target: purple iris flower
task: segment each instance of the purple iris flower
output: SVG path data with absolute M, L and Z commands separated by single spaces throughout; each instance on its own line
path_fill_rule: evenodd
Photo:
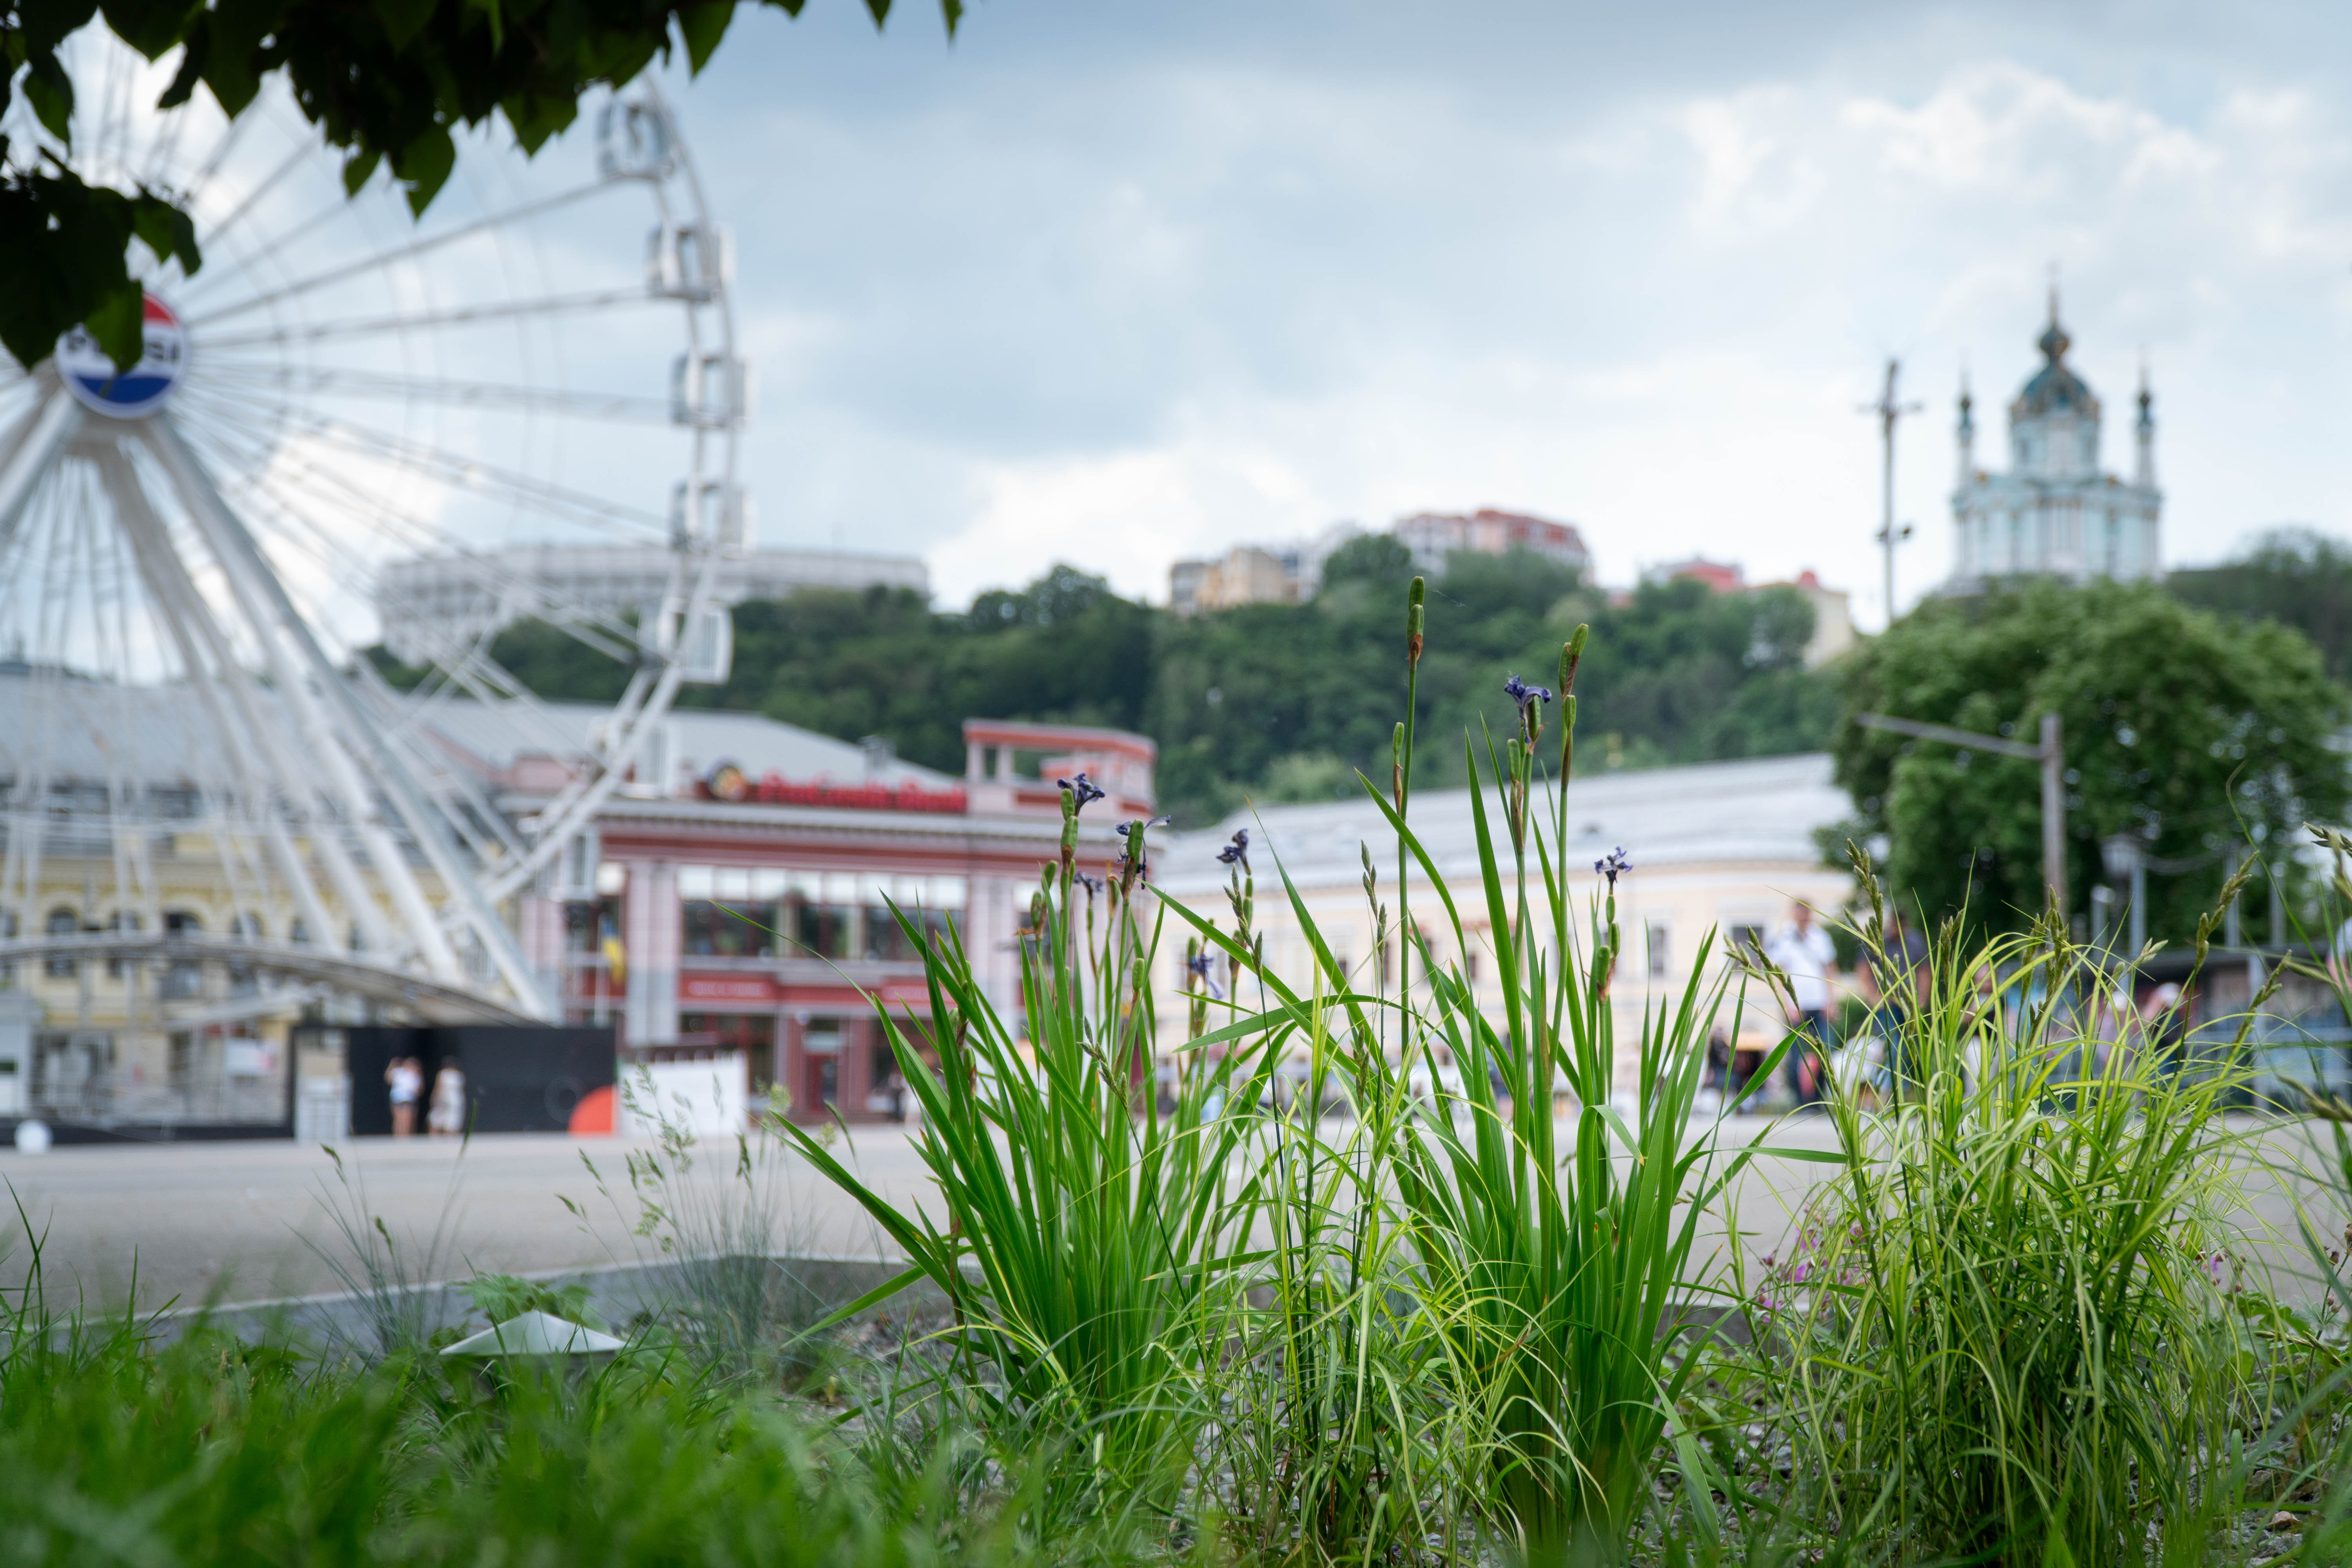
M 1092 801 L 1106 798 L 1106 792 L 1094 784 L 1084 772 L 1080 772 L 1072 779 L 1056 780 L 1060 788 L 1074 795 L 1076 798 L 1076 808 L 1080 811 Z
M 1223 993 L 1213 977 L 1213 955 L 1204 952 L 1188 958 L 1187 966 L 1191 973 L 1202 980 L 1212 997 L 1222 1001 Z
M 1604 875 L 1612 891 L 1619 876 L 1631 871 L 1633 866 L 1622 847 L 1619 846 L 1594 864 L 1596 873 Z
M 1529 685 L 1514 675 L 1507 679 L 1504 686 L 1505 692 L 1517 703 L 1523 712 L 1537 700 L 1550 702 L 1555 695 L 1549 688 Z
M 1249 836 L 1247 829 L 1240 829 L 1234 834 L 1230 843 L 1219 851 L 1216 858 L 1219 862 L 1229 866 L 1238 865 L 1244 873 L 1251 871 L 1247 858 Z

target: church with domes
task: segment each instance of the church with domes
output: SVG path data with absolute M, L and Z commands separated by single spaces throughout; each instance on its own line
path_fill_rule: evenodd
M 2152 400 L 2143 371 L 2135 427 L 2136 462 L 2131 479 L 2099 470 L 2102 404 L 2064 360 L 2072 342 L 2060 324 L 2053 289 L 2048 326 L 2036 343 L 2045 360 L 2009 405 L 2010 470 L 2000 474 L 1977 467 L 1972 402 L 1964 384 L 1958 403 L 1957 487 L 1953 498 L 1957 561 L 1949 591 L 1971 592 L 2001 578 L 2045 574 L 2081 584 L 2097 578 L 2153 579 L 2161 576 L 2160 501 L 2154 468 Z

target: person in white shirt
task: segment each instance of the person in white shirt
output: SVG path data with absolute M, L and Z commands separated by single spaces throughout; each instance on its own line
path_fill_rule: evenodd
M 1801 1037 L 1790 1049 L 1784 1068 L 1799 1106 L 1819 1100 L 1826 1055 L 1833 1043 L 1829 1020 L 1831 981 L 1834 972 L 1834 948 L 1827 932 L 1819 926 L 1810 907 L 1800 901 L 1792 903 L 1789 923 L 1778 929 L 1764 943 L 1764 955 L 1787 976 L 1788 990 L 1783 998 L 1791 1031 Z
M 391 1059 L 385 1073 L 391 1112 L 393 1137 L 407 1137 L 415 1133 L 416 1109 L 423 1086 L 422 1066 L 414 1058 L 397 1057 Z
M 435 1136 L 453 1136 L 464 1131 L 466 1107 L 464 1075 L 455 1062 L 445 1061 L 436 1073 L 427 1115 L 428 1132 Z

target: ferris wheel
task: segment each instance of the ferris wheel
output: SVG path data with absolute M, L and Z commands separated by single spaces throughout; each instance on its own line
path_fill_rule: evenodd
M 409 1003 L 429 1016 L 552 1019 L 556 1001 L 516 941 L 508 900 L 546 881 L 638 759 L 683 681 L 724 679 L 729 629 L 713 589 L 747 531 L 736 450 L 750 396 L 729 295 L 731 258 L 670 109 L 649 82 L 614 95 L 530 162 L 487 132 L 462 147 L 457 172 L 421 221 L 382 177 L 347 196 L 341 161 L 278 90 L 230 121 L 205 96 L 167 112 L 153 108 L 171 74 L 89 28 L 77 39 L 74 163 L 94 183 L 168 190 L 194 217 L 204 265 L 192 276 L 144 254 L 144 358 L 121 373 L 78 329 L 39 364 L 0 367 L 0 962 L 144 961 L 208 944 L 222 961 Z M 520 615 L 543 622 L 607 697 L 594 719 L 541 699 L 493 657 L 493 636 Z M 579 558 L 621 552 L 653 587 L 632 604 L 583 586 Z M 552 763 L 519 810 L 481 752 Z M 198 867 L 214 879 L 209 920 L 169 907 Z M 6 132 L 47 142 L 20 101 Z

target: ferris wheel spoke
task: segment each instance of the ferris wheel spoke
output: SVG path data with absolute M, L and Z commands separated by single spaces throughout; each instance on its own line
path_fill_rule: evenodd
M 604 527 L 627 529 L 636 540 L 651 530 L 667 533 L 670 521 L 657 514 L 609 501 L 415 438 L 401 437 L 341 418 L 313 417 L 306 422 L 297 414 L 290 419 L 322 439 L 358 452 L 397 460 L 428 470 L 463 489 L 529 502 L 562 512 L 579 521 Z
M 423 547 L 473 565 L 478 584 L 501 595 L 509 591 L 534 607 L 533 615 L 603 656 L 625 665 L 640 656 L 635 629 L 611 615 L 563 604 L 542 579 L 507 567 L 462 547 L 449 550 L 447 539 L 422 524 L 412 524 Z M 328 535 L 307 516 L 300 503 L 272 480 L 264 479 L 256 485 L 237 487 L 243 494 L 266 496 L 281 516 L 312 537 L 307 551 L 329 569 L 364 573 L 375 563 L 350 560 L 348 552 L 335 548 Z M 384 593 L 378 587 L 380 604 Z
M 456 241 L 533 219 L 587 197 L 614 189 L 616 181 L 602 179 L 499 213 L 395 246 L 362 258 L 343 262 L 190 319 L 190 327 L 204 327 L 284 300 L 422 256 Z
M 644 542 L 649 531 L 667 536 L 670 521 L 655 513 L 603 500 L 412 437 L 394 434 L 341 417 L 310 414 L 286 403 L 241 400 L 228 406 L 204 402 L 202 407 L 225 413 L 231 407 L 248 418 L 258 408 L 275 413 L 288 427 L 362 457 L 413 465 L 462 489 L 546 509 L 627 542 Z
M 248 112 L 230 119 L 225 131 L 182 193 L 190 208 L 200 200 L 241 141 L 247 128 L 262 120 L 262 115 Z
M 648 304 L 676 306 L 679 301 L 652 293 L 641 285 L 541 299 L 509 300 L 431 311 L 275 329 L 197 342 L 200 352 L 215 352 L 299 342 L 335 341 L 535 316 L 610 309 L 617 306 Z
M 670 400 L 636 395 L 596 393 L 325 367 L 277 368 L 255 364 L 220 367 L 212 374 L 218 377 L 278 384 L 290 390 L 360 398 L 419 399 L 472 408 L 516 409 L 625 422 L 675 423 L 674 407 Z
M 241 224 L 279 184 L 316 153 L 317 148 L 299 143 L 294 150 L 245 196 L 219 224 L 200 237 L 200 248 L 208 251 L 221 244 L 228 233 Z
M 336 488 L 337 495 L 309 494 L 309 504 L 334 507 L 378 522 L 401 521 L 419 546 L 467 563 L 480 586 L 501 597 L 510 594 L 533 605 L 536 616 L 602 656 L 627 665 L 641 657 L 636 629 L 610 613 L 569 604 L 544 580 L 461 545 L 454 546 L 446 535 L 405 514 L 391 513 L 378 500 L 330 471 L 305 465 L 299 476 Z M 255 480 L 230 479 L 229 487 L 251 500 L 264 498 L 293 531 L 310 536 L 295 542 L 331 574 L 365 575 L 376 563 L 356 560 L 308 515 L 302 496 L 289 493 L 286 480 L 267 477 Z

